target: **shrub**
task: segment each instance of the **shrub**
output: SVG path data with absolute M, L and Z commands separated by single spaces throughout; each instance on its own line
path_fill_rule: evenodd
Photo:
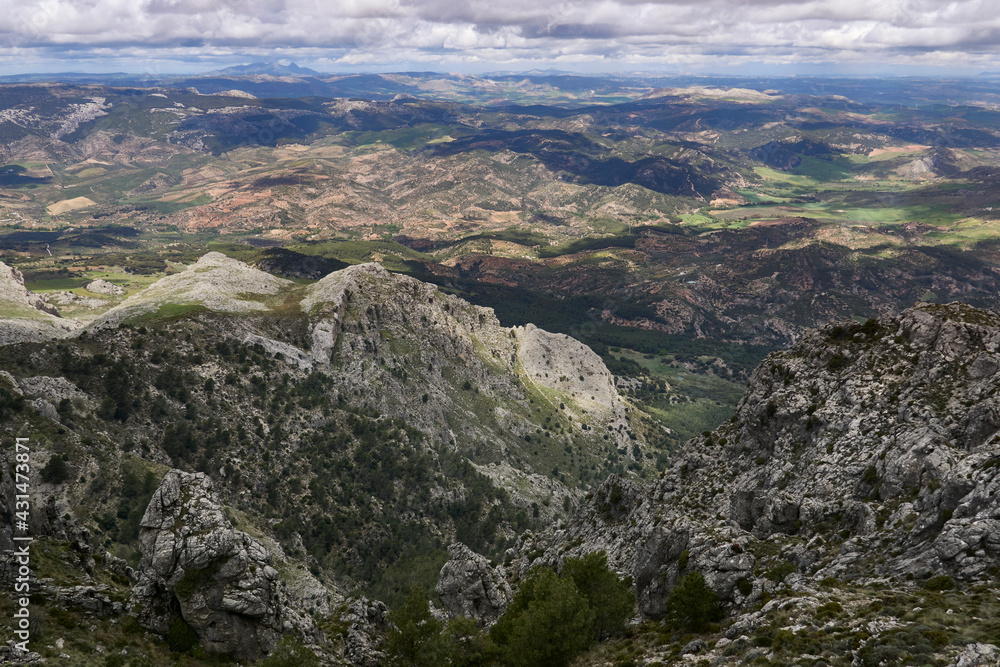
M 837 352 L 832 355 L 827 363 L 827 369 L 833 373 L 850 365 L 850 360 L 846 356 L 839 352 Z
M 775 650 L 782 650 L 790 648 L 794 644 L 796 639 L 795 635 L 791 630 L 785 629 L 781 629 L 776 632 L 771 641 L 770 647 Z
M 790 574 L 797 571 L 797 566 L 792 561 L 783 561 L 767 569 L 764 573 L 764 577 L 779 584 L 781 582 Z
M 315 653 L 300 641 L 288 636 L 282 638 L 268 658 L 259 663 L 260 667 L 320 667 L 320 662 Z
M 575 656 L 591 644 L 594 630 L 595 612 L 570 578 L 561 578 L 548 568 L 536 568 L 524 580 L 506 612 L 492 629 L 490 635 L 500 648 L 504 658 L 503 663 L 514 667 L 563 667 L 569 664 Z
M 820 606 L 816 609 L 815 618 L 820 621 L 826 621 L 838 618 L 844 614 L 844 608 L 840 603 L 834 600 L 835 601 L 830 601 Z
M 197 633 L 181 618 L 179 617 L 174 620 L 169 629 L 166 637 L 168 646 L 171 651 L 182 653 L 190 653 L 193 649 L 199 645 Z
M 16 394 L 4 387 L 0 387 L 0 418 L 10 417 L 12 413 L 22 411 L 25 404 L 25 399 L 23 396 Z
M 926 590 L 939 592 L 947 590 L 951 590 L 955 588 L 955 582 L 950 576 L 944 575 L 937 575 L 926 580 L 923 585 Z
M 862 481 L 867 484 L 872 485 L 876 484 L 878 480 L 878 476 L 877 471 L 874 465 L 869 465 L 865 470 L 864 475 L 863 473 Z
M 696 632 L 703 631 L 709 623 L 721 620 L 721 611 L 717 595 L 714 590 L 707 586 L 702 574 L 698 572 L 692 572 L 681 578 L 676 586 L 671 592 L 666 601 L 667 617 L 673 624 L 687 631 Z
M 442 635 L 444 624 L 431 615 L 428 601 L 423 591 L 418 588 L 413 588 L 402 606 L 391 613 L 390 618 L 393 626 L 387 634 L 385 648 L 387 665 L 404 665 L 416 667 L 434 667 L 445 663 L 446 648 L 445 639 Z
M 41 480 L 46 483 L 60 484 L 67 480 L 70 475 L 66 460 L 62 455 L 53 455 L 40 472 Z
M 192 568 L 187 570 L 179 581 L 174 585 L 174 594 L 180 598 L 189 598 L 200 589 L 212 581 L 213 577 L 217 574 L 222 566 L 228 559 L 228 557 L 209 562 L 204 568 Z
M 631 589 L 631 579 L 622 580 L 607 567 L 607 554 L 603 551 L 589 553 L 581 558 L 567 558 L 564 563 L 562 577 L 571 579 L 580 593 L 587 599 L 589 605 L 595 612 L 594 637 L 597 641 L 624 633 L 626 623 L 632 615 L 636 604 L 636 596 Z
M 499 657 L 497 648 L 485 630 L 478 627 L 475 621 L 466 617 L 458 616 L 449 622 L 444 632 L 444 638 L 448 653 L 448 664 L 452 667 L 480 667 L 484 665 L 493 664 Z
M 896 628 L 874 638 L 856 653 L 863 667 L 893 667 L 905 665 L 919 665 L 931 663 L 934 652 L 949 642 L 946 634 L 930 630 L 926 626 L 919 625 L 903 628 Z

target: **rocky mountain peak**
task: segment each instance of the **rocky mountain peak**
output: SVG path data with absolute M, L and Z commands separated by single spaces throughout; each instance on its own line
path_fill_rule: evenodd
M 170 315 L 201 308 L 216 312 L 238 314 L 265 313 L 282 300 L 280 296 L 295 286 L 292 281 L 277 277 L 217 252 L 209 252 L 184 270 L 164 278 L 105 313 L 93 323 L 93 327 L 111 326 L 126 321 L 131 321 L 144 316 L 157 314 Z

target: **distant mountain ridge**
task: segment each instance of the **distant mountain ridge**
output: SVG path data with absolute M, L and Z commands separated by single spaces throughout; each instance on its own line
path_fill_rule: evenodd
M 293 62 L 286 64 L 279 62 L 257 62 L 249 64 L 237 65 L 204 73 L 202 76 L 247 76 L 264 75 L 285 76 L 306 77 L 323 76 L 323 74 L 312 69 L 299 66 Z

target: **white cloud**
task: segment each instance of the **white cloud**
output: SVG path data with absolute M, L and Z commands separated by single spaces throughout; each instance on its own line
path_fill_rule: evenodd
M 751 57 L 774 62 L 872 62 L 928 65 L 938 59 L 950 66 L 996 67 L 992 60 L 1000 58 L 1000 19 L 991 0 L 591 0 L 544 3 L 537 0 L 471 0 L 461 3 L 449 0 L 109 0 L 0 0 L 0 62 L 17 57 L 31 61 L 103 59 L 214 63 L 267 56 L 279 49 L 283 56 L 316 62 L 386 65 L 408 62 L 447 67 L 447 63 L 522 63 L 528 65 L 562 61 L 619 64 L 714 66 Z

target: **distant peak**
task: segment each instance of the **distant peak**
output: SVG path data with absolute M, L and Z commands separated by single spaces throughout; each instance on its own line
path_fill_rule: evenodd
M 263 75 L 305 77 L 321 76 L 321 73 L 309 68 L 299 67 L 296 63 L 279 61 L 268 63 L 260 62 L 233 66 L 208 72 L 202 76 L 252 76 Z

